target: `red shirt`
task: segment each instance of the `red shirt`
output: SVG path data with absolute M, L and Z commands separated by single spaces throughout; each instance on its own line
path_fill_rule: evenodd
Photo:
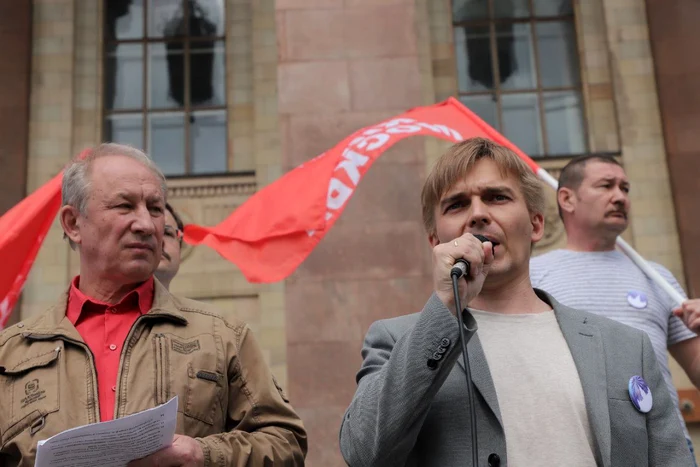
M 112 305 L 88 297 L 78 289 L 80 277 L 76 276 L 72 282 L 69 293 L 66 316 L 75 327 L 93 354 L 96 368 L 101 421 L 108 421 L 113 419 L 116 391 L 117 378 L 122 348 L 132 326 L 139 316 L 149 311 L 153 303 L 154 280 L 151 278 L 127 294 L 118 304 Z

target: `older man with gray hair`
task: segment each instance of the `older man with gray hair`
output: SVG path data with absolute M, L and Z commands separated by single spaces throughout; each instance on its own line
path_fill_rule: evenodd
M 198 466 L 221 465 L 242 466 L 303 466 L 307 447 L 304 427 L 271 373 L 250 330 L 244 323 L 225 317 L 205 304 L 171 295 L 153 276 L 162 254 L 165 219 L 166 185 L 164 176 L 144 153 L 127 145 L 103 144 L 86 152 L 65 169 L 63 183 L 63 205 L 58 216 L 66 236 L 80 257 L 80 273 L 53 308 L 0 332 L 0 466 L 32 466 L 38 441 L 77 426 L 119 418 L 162 404 L 177 395 L 179 400 L 176 434 L 170 447 L 129 465 Z

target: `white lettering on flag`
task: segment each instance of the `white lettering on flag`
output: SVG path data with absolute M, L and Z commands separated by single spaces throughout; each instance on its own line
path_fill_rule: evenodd
M 343 206 L 354 190 L 350 187 L 349 187 L 339 180 L 333 177 L 330 181 L 327 199 L 327 209 L 336 210 Z
M 369 161 L 369 157 L 357 153 L 349 149 L 345 149 L 343 156 L 347 159 L 337 164 L 336 171 L 343 168 L 354 185 L 358 185 L 360 178 L 358 167 L 365 165 Z
M 337 164 L 334 170 L 336 172 L 341 169 L 346 173 L 352 185 L 350 186 L 334 176 L 330 179 L 328 187 L 325 218 L 326 222 L 332 219 L 336 211 L 340 210 L 350 198 L 361 178 L 359 167 L 366 165 L 370 160 L 380 156 L 383 147 L 398 135 L 417 133 L 423 130 L 428 130 L 438 136 L 446 136 L 455 141 L 463 140 L 462 136 L 457 131 L 444 125 L 421 122 L 408 118 L 396 118 L 367 129 L 351 141 L 343 152 L 343 160 Z M 360 150 L 367 152 L 375 152 L 375 154 L 367 155 L 359 153 Z M 308 236 L 313 236 L 316 230 L 307 230 Z

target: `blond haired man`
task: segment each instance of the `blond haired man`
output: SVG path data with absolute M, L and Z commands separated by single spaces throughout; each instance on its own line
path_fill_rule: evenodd
M 493 467 L 550 465 L 587 466 L 692 466 L 692 461 L 648 339 L 644 333 L 606 319 L 562 306 L 546 293 L 532 288 L 529 277 L 530 247 L 542 238 L 544 227 L 542 187 L 533 173 L 513 152 L 488 140 L 476 138 L 455 145 L 439 160 L 424 185 L 422 197 L 424 223 L 433 252 L 433 293 L 420 313 L 375 322 L 368 331 L 362 351 L 364 360 L 357 377 L 358 387 L 341 425 L 339 446 L 350 467 L 383 466 L 470 466 L 472 449 L 478 449 L 479 465 Z M 468 304 L 464 323 L 478 323 L 478 330 L 468 343 L 479 447 L 471 445 L 468 400 L 450 272 L 457 259 L 466 259 L 472 270 L 459 287 L 461 303 Z M 630 399 L 630 380 L 644 392 Z M 478 234 L 490 239 L 483 244 L 473 236 Z

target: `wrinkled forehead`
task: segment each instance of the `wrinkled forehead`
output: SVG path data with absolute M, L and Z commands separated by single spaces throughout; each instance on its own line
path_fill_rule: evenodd
M 442 193 L 438 193 L 437 199 L 440 200 L 450 196 L 456 192 L 468 191 L 479 192 L 492 188 L 507 185 L 517 189 L 519 186 L 516 175 L 514 172 L 503 166 L 488 158 L 482 158 L 456 170 L 446 176 L 443 180 L 443 188 Z M 484 166 L 488 166 L 488 170 L 483 170 Z
M 119 197 L 133 199 L 143 199 L 149 201 L 159 201 L 164 202 L 163 194 L 161 186 L 155 178 L 151 180 L 145 179 L 137 179 L 130 177 L 114 177 L 102 183 L 97 183 L 97 179 L 93 181 L 92 190 L 95 195 L 101 194 L 108 197 Z
M 614 179 L 622 181 L 629 182 L 624 168 L 616 164 L 595 160 L 593 161 L 588 161 L 584 167 L 583 179 L 592 182 L 602 179 Z
M 163 187 L 159 178 L 149 167 L 131 158 L 124 156 L 106 156 L 96 160 L 91 164 L 89 177 L 93 196 L 121 197 L 145 199 L 151 201 L 164 201 Z

